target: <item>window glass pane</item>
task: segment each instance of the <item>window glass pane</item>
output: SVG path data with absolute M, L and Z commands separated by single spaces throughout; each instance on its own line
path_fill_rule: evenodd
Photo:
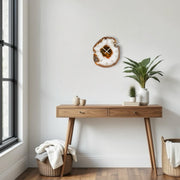
M 11 132 L 12 126 L 11 120 L 12 116 L 12 99 L 11 101 L 12 97 L 12 84 L 13 83 L 9 82 L 4 81 L 2 85 L 3 105 L 2 103 L 3 108 L 2 106 L 3 112 L 3 123 L 2 121 L 3 127 L 3 131 L 1 132 L 3 132 L 2 136 L 3 140 L 4 140 L 12 136 Z
M 10 26 L 10 2 L 9 4 L 10 0 L 2 0 L 2 9 L 3 7 L 2 12 L 2 23 L 3 21 L 2 28 L 2 37 L 5 42 L 10 42 L 10 30 L 9 32 Z
M 11 60 L 10 62 L 11 56 L 10 58 L 12 49 L 7 46 L 3 46 L 2 51 L 2 66 L 3 78 L 12 78 L 11 67 Z

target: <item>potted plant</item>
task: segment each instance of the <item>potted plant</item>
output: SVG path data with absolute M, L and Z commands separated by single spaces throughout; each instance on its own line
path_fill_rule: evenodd
M 141 60 L 143 61 L 138 62 L 126 57 L 127 61 L 123 61 L 126 65 L 125 69 L 124 67 L 124 72 L 130 74 L 130 75 L 125 76 L 135 80 L 140 84 L 141 88 L 139 93 L 140 97 L 140 101 L 141 105 L 147 105 L 149 102 L 149 93 L 147 89 L 146 88 L 146 84 L 149 79 L 153 79 L 159 82 L 160 82 L 158 76 L 163 76 L 163 72 L 161 71 L 155 70 L 155 68 L 163 61 L 161 60 L 156 61 L 159 57 L 160 56 L 156 56 L 154 59 L 148 58 Z
M 129 101 L 131 102 L 135 102 L 136 100 L 136 90 L 134 86 L 131 86 L 129 90 L 129 95 L 130 97 Z

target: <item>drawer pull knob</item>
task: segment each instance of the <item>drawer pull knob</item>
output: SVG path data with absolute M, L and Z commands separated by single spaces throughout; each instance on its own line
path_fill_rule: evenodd
M 80 111 L 81 114 L 85 114 L 85 112 Z
M 134 115 L 137 115 L 137 112 L 135 110 Z

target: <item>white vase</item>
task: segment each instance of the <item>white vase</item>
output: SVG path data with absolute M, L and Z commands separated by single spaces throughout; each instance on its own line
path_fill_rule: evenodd
M 140 103 L 140 105 L 148 105 L 149 103 L 149 91 L 148 90 L 144 88 L 140 88 L 138 92 L 138 99 Z
M 73 104 L 77 106 L 80 104 L 80 98 L 77 96 L 73 98 Z

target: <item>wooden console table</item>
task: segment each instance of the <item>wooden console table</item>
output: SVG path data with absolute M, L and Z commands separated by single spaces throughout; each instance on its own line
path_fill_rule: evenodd
M 158 105 L 138 106 L 132 106 L 112 105 L 90 105 L 82 106 L 64 105 L 60 105 L 56 107 L 56 117 L 60 118 L 61 117 L 69 117 L 67 133 L 66 137 L 64 155 L 64 162 L 61 173 L 61 177 L 63 176 L 64 170 L 66 163 L 68 144 L 71 144 L 75 119 L 76 118 L 86 118 L 111 117 L 109 118 L 118 117 L 136 118 L 139 117 L 144 118 L 146 132 L 150 156 L 151 166 L 154 171 L 155 175 L 157 175 L 156 163 L 155 158 L 153 143 L 152 133 L 151 131 L 150 118 L 155 118 L 162 117 L 162 107 Z

